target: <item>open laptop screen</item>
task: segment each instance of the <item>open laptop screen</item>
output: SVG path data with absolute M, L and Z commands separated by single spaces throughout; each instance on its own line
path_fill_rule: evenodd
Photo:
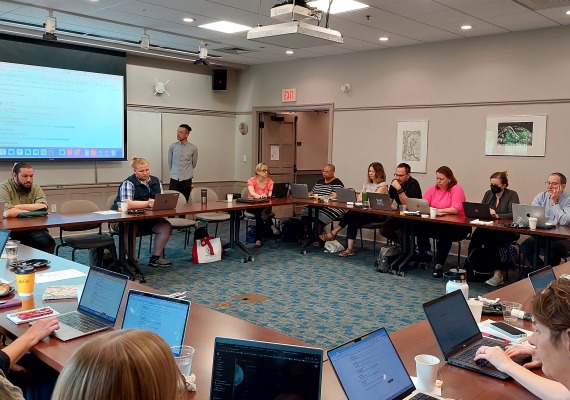
M 323 350 L 319 349 L 281 344 L 217 337 L 215 343 L 211 386 L 210 391 L 210 400 L 290 399 L 319 400 L 322 369 Z
M 131 328 L 135 329 L 148 330 L 154 332 L 166 341 L 170 347 L 175 346 L 179 346 L 183 344 L 191 302 L 187 300 L 171 298 L 156 294 L 134 290 L 129 290 L 125 312 L 122 324 L 122 329 L 126 329 Z
M 540 269 L 530 273 L 528 276 L 535 293 L 539 293 L 547 287 L 552 281 L 556 280 L 556 277 L 551 266 L 547 266 Z
M 381 328 L 373 332 L 338 347 L 327 352 L 329 359 L 340 382 L 349 400 L 387 400 L 399 398 L 413 392 L 415 388 L 404 366 L 385 329 Z
M 124 291 L 128 277 L 103 269 L 91 267 L 89 272 L 77 311 L 84 312 L 97 317 L 114 325 L 118 314 Z

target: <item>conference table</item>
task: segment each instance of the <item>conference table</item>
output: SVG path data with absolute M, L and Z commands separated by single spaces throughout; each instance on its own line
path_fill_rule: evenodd
M 193 346 L 196 350 L 191 371 L 197 376 L 197 392 L 187 394 L 189 399 L 208 399 L 215 336 L 222 336 L 300 345 L 308 345 L 301 341 L 291 337 L 251 323 L 193 303 L 189 318 L 185 343 Z M 446 364 L 441 367 L 443 382 L 442 393 L 444 397 L 459 399 L 510 399 L 533 398 L 528 392 L 517 383 L 512 381 L 503 381 Z M 424 320 L 390 334 L 392 340 L 410 374 L 415 376 L 415 367 L 414 356 L 418 354 L 431 354 L 442 357 L 428 323 Z M 27 328 L 26 324 L 16 325 L 5 318 L 5 314 L 48 305 L 60 312 L 73 311 L 77 305 L 76 300 L 42 301 L 41 295 L 48 285 L 75 284 L 83 283 L 85 277 L 50 283 L 36 284 L 34 296 L 24 300 L 22 307 L 3 310 L 0 314 L 0 332 L 14 339 L 24 333 Z M 94 335 L 65 342 L 49 337 L 40 342 L 31 350 L 38 358 L 58 371 L 62 369 L 73 353 Z M 513 284 L 490 293 L 485 297 L 519 301 L 526 310 L 533 292 L 527 278 Z M 51 261 L 49 271 L 75 269 L 86 273 L 89 267 L 21 245 L 19 252 L 20 258 L 45 258 Z M 322 398 L 327 400 L 346 399 L 329 362 L 325 360 L 323 365 Z M 3 259 L 0 263 L 0 277 L 11 281 L 14 277 L 13 271 L 1 263 L 7 261 Z M 129 281 L 126 289 L 136 289 L 158 293 L 160 292 L 137 282 Z M 570 262 L 555 268 L 555 274 L 570 273 Z M 530 322 L 521 320 L 516 323 L 519 327 L 532 330 Z M 116 326 L 121 325 L 125 296 Z

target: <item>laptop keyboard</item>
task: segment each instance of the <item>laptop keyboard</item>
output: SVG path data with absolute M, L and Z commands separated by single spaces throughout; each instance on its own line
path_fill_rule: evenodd
M 58 321 L 59 321 L 84 333 L 91 332 L 105 327 L 106 329 L 107 325 L 99 322 L 90 318 L 83 316 L 81 313 L 75 312 L 67 314 L 64 314 L 57 317 Z
M 410 398 L 407 400 L 437 400 L 437 398 L 424 393 L 419 393 Z
M 475 346 L 468 348 L 462 352 L 453 357 L 454 359 L 476 366 L 484 366 L 488 364 L 487 360 L 483 360 L 473 361 L 477 350 L 482 346 L 486 346 L 493 347 L 498 346 L 504 349 L 506 348 L 506 345 L 502 343 L 497 341 L 484 338 Z

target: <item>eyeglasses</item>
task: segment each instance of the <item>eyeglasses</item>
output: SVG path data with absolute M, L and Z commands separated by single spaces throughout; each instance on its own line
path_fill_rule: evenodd
M 262 173 L 263 172 L 269 173 L 269 169 L 261 169 Z
M 556 187 L 560 185 L 560 183 L 558 182 L 551 182 L 547 181 L 544 183 L 548 186 Z
M 331 173 L 334 171 L 326 170 L 321 171 L 324 173 Z
M 394 173 L 394 177 L 399 178 L 405 177 L 407 174 L 400 174 Z

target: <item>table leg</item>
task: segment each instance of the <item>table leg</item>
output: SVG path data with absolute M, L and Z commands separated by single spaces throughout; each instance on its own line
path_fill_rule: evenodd
M 134 242 L 132 224 L 129 225 L 128 238 L 128 247 L 130 250 L 130 254 L 127 256 L 125 249 L 124 241 L 125 223 L 121 221 L 119 224 L 119 265 L 121 268 L 132 276 L 133 280 L 136 279 L 137 273 L 140 277 L 140 283 L 145 283 L 146 281 L 144 274 L 141 270 L 139 265 L 137 261 L 133 256 L 134 252 Z
M 307 254 L 307 247 L 311 245 L 314 241 L 318 240 L 318 207 L 308 206 L 308 215 L 309 221 L 312 221 L 312 234 L 308 237 L 307 242 L 302 244 L 301 250 L 301 254 Z M 314 211 L 314 217 L 312 216 Z
M 234 210 L 230 212 L 230 239 L 228 244 L 224 245 L 224 249 L 230 249 L 239 251 L 243 256 L 241 262 L 254 261 L 253 255 L 239 239 L 240 221 L 241 210 Z

